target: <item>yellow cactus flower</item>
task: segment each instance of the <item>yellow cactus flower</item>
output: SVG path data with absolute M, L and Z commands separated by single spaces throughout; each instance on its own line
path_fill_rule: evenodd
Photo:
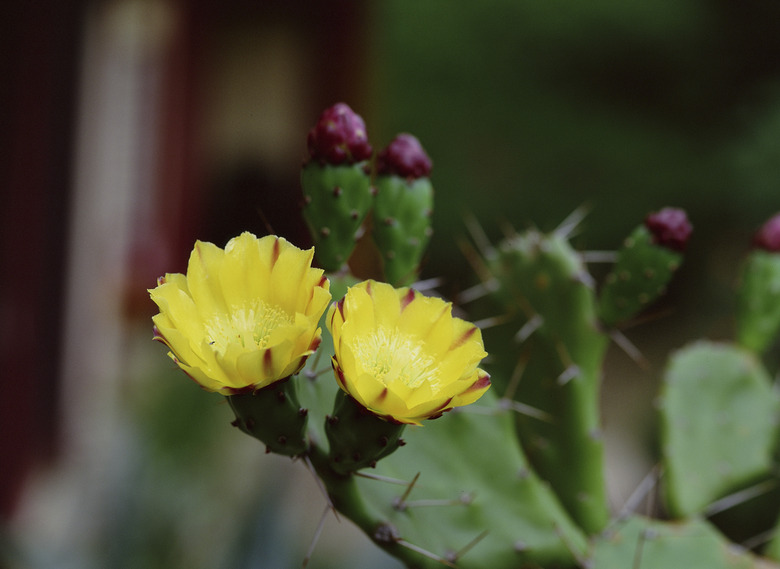
M 398 423 L 419 425 L 421 420 L 435 418 L 454 407 L 466 405 L 476 401 L 490 386 L 490 376 L 477 366 L 486 355 L 480 331 L 472 324 L 451 315 L 452 305 L 437 298 L 427 297 L 409 288 L 397 289 L 388 284 L 371 281 L 365 281 L 349 289 L 345 297 L 331 306 L 326 322 L 333 337 L 335 354 L 332 363 L 336 378 L 341 388 L 363 406 L 384 419 Z
M 158 280 L 158 286 L 148 291 L 161 312 L 153 317 L 156 338 L 170 348 L 169 355 L 185 373 L 207 390 L 229 395 L 257 390 L 301 371 L 307 357 L 315 351 L 321 340 L 321 330 L 317 325 L 330 300 L 329 283 L 321 269 L 312 268 L 313 249 L 304 251 L 276 236 L 257 237 L 247 232 L 229 241 L 224 250 L 208 242 L 196 242 L 185 274 L 167 274 Z

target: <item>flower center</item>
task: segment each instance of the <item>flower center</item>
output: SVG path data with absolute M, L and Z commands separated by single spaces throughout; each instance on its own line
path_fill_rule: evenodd
M 286 312 L 278 306 L 270 305 L 258 299 L 250 304 L 238 307 L 232 307 L 230 312 L 215 315 L 206 325 L 206 331 L 209 342 L 217 352 L 224 353 L 230 344 L 239 343 L 242 347 L 265 348 L 273 331 L 281 326 L 292 324 L 294 319 Z
M 423 352 L 424 344 L 418 340 L 380 327 L 374 334 L 355 338 L 354 343 L 354 351 L 357 358 L 363 365 L 365 369 L 385 385 L 389 385 L 399 381 L 410 388 L 415 388 L 427 382 L 434 389 L 439 383 L 435 360 Z

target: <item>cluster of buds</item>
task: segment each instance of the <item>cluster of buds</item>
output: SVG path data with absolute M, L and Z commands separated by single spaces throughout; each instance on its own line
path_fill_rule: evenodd
M 348 260 L 362 231 L 366 215 L 373 210 L 374 226 L 372 235 L 381 254 L 385 280 L 397 286 L 408 285 L 416 279 L 421 259 L 432 232 L 430 219 L 433 207 L 433 188 L 430 181 L 432 163 L 419 141 L 411 134 L 400 134 L 374 157 L 363 119 L 342 102 L 324 111 L 308 136 L 308 157 L 302 169 L 301 180 L 304 197 L 303 214 L 309 226 L 315 246 L 317 262 L 329 272 L 339 271 Z

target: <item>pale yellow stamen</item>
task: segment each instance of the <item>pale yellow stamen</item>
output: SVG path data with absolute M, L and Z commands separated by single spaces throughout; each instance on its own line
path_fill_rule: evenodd
M 237 343 L 246 348 L 266 348 L 270 337 L 273 331 L 280 326 L 293 324 L 293 317 L 280 308 L 266 303 L 258 299 L 251 304 L 239 307 L 232 307 L 228 313 L 219 313 L 206 323 L 206 330 L 209 342 L 217 352 L 224 353 L 230 344 Z
M 373 334 L 356 338 L 354 342 L 354 353 L 365 369 L 385 385 L 389 385 L 398 381 L 410 388 L 415 388 L 425 383 L 430 384 L 432 388 L 437 388 L 439 381 L 435 360 L 423 353 L 423 345 L 420 341 L 398 333 L 388 331 L 384 328 L 380 328 Z

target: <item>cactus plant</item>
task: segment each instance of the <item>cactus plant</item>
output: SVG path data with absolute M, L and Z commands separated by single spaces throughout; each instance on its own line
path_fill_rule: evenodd
M 318 477 L 328 506 L 359 526 L 374 543 L 412 568 L 665 569 L 669 567 L 777 569 L 780 565 L 733 546 L 730 533 L 710 518 L 761 488 L 779 484 L 780 399 L 763 358 L 778 332 L 777 221 L 764 225 L 744 269 L 738 294 L 736 342 L 703 340 L 689 344 L 673 355 L 665 371 L 660 401 L 662 492 L 667 521 L 612 511 L 608 503 L 599 402 L 605 355 L 616 330 L 661 294 L 681 262 L 691 228 L 684 211 L 668 207 L 648 216 L 630 235 L 600 287 L 586 269 L 585 256 L 569 243 L 567 227 L 546 234 L 536 229 L 512 234 L 474 260 L 483 281 L 478 287 L 502 313 L 494 332 L 484 338 L 476 325 L 453 315 L 453 304 L 406 286 L 416 275 L 429 230 L 430 162 L 415 140 L 403 136 L 378 155 L 373 238 L 385 255 L 386 282 L 356 279 L 345 266 L 362 220 L 371 205 L 369 150 L 363 122 L 344 105 L 328 109 L 310 135 L 310 156 L 301 177 L 308 203 L 303 210 L 315 236 L 315 253 L 301 251 L 279 238 L 242 235 L 222 251 L 213 245 L 197 243 L 186 275 L 167 274 L 150 293 L 161 311 L 155 318 L 155 337 L 169 347 L 171 359 L 204 388 L 226 396 L 236 417 L 234 426 L 265 443 L 267 451 L 299 459 Z M 737 506 L 759 520 L 778 519 L 780 508 L 770 500 L 754 500 Z M 767 521 L 761 528 L 767 557 L 780 558 L 780 530 Z M 325 271 L 311 267 L 313 253 Z

